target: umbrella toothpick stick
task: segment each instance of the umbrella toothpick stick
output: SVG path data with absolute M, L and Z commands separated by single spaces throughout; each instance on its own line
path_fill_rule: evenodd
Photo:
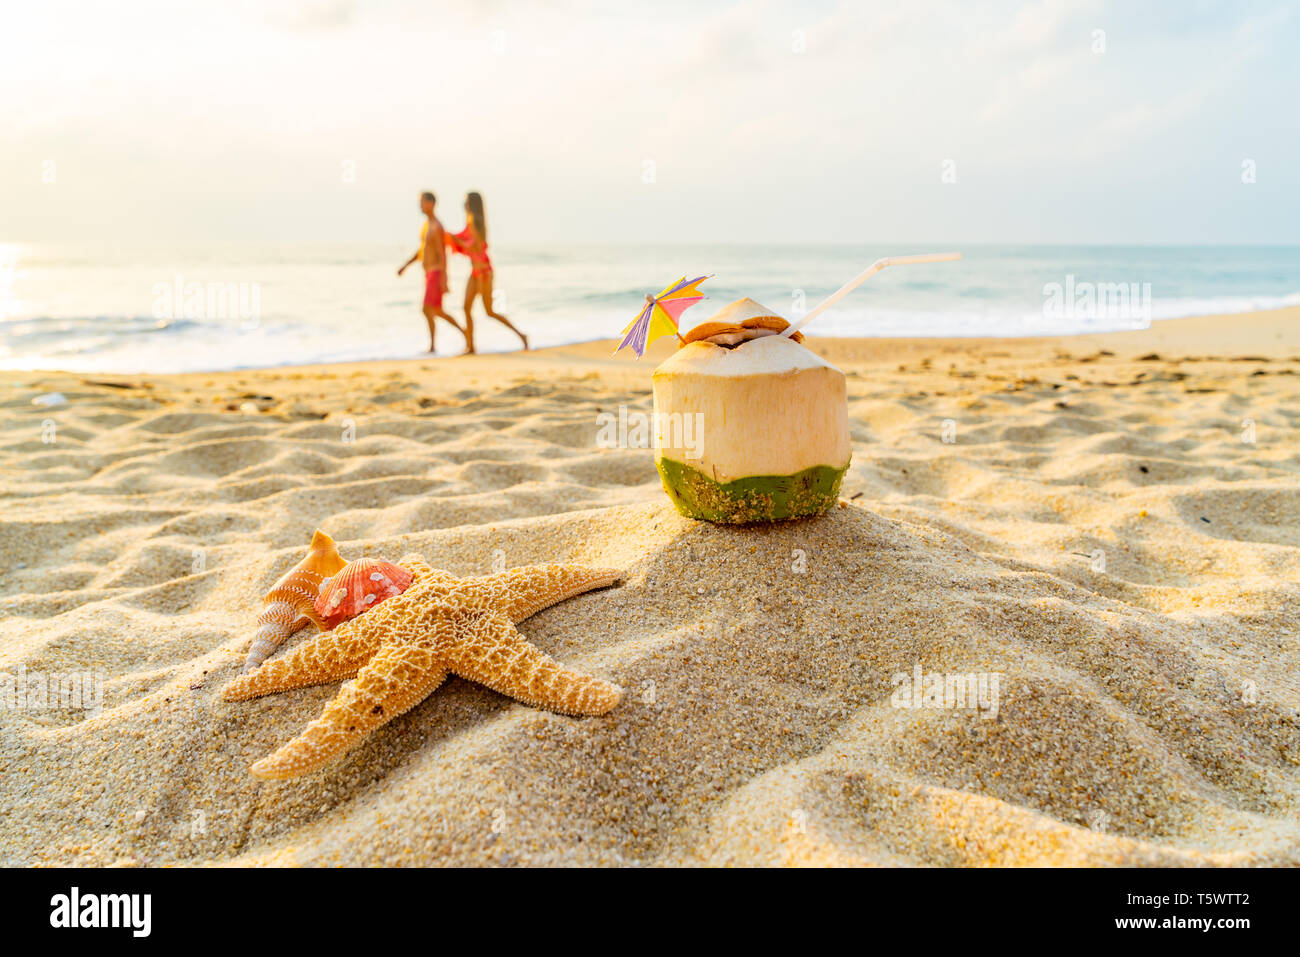
M 957 252 L 942 253 L 888 257 L 877 260 L 864 270 L 846 283 L 806 314 L 797 322 L 788 327 L 779 334 L 788 337 L 840 300 L 873 275 L 889 266 L 961 260 L 961 253 Z

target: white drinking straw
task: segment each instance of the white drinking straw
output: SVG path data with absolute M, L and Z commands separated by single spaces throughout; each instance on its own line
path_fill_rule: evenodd
M 788 337 L 838 301 L 877 272 L 889 266 L 961 260 L 961 252 L 943 253 L 888 257 L 877 260 L 810 311 L 797 322 L 788 327 L 779 334 Z

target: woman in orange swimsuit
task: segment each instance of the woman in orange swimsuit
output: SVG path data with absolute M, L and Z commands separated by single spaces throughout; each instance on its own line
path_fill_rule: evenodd
M 502 323 L 520 338 L 524 349 L 528 350 L 528 339 L 504 316 L 493 310 L 493 289 L 494 271 L 487 251 L 486 226 L 482 196 L 476 192 L 469 192 L 466 198 L 465 206 L 467 221 L 465 228 L 459 233 L 447 235 L 447 242 L 454 251 L 468 256 L 471 266 L 471 275 L 467 284 L 464 303 L 466 320 L 465 333 L 467 340 L 467 352 L 474 353 L 472 307 L 475 297 L 481 298 L 486 314 Z

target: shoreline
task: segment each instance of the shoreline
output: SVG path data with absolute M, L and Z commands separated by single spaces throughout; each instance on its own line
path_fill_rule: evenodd
M 825 357 L 842 354 L 854 360 L 870 358 L 884 362 L 930 352 L 945 355 L 1010 353 L 1003 358 L 1033 356 L 1050 343 L 1057 351 L 1108 350 L 1120 355 L 1165 350 L 1184 358 L 1216 358 L 1211 353 L 1220 349 L 1239 357 L 1262 356 L 1271 359 L 1300 358 L 1300 305 L 1281 309 L 1156 320 L 1148 329 L 1058 336 L 1006 337 L 808 337 L 807 344 Z M 297 373 L 336 373 L 364 368 L 379 370 L 398 369 L 418 363 L 460 364 L 563 359 L 577 359 L 602 365 L 635 364 L 630 352 L 613 356 L 618 338 L 603 338 L 535 349 L 527 353 L 515 350 L 480 354 L 472 357 L 443 355 L 298 364 L 180 373 L 75 372 L 63 370 L 0 370 L 0 383 L 30 377 L 127 378 L 168 380 L 204 376 L 251 376 L 262 372 L 280 377 Z M 672 340 L 659 340 L 639 363 L 652 367 L 672 353 Z

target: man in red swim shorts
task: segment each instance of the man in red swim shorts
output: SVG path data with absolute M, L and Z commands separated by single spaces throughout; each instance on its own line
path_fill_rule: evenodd
M 427 217 L 421 231 L 421 247 L 397 272 L 400 277 L 410 265 L 420 259 L 426 275 L 425 288 L 422 310 L 427 322 L 430 335 L 429 353 L 435 352 L 435 319 L 443 318 L 464 335 L 464 329 L 442 307 L 443 294 L 447 291 L 447 267 L 445 251 L 445 234 L 441 224 L 434 214 L 436 199 L 433 193 L 425 191 L 421 196 L 420 209 Z

